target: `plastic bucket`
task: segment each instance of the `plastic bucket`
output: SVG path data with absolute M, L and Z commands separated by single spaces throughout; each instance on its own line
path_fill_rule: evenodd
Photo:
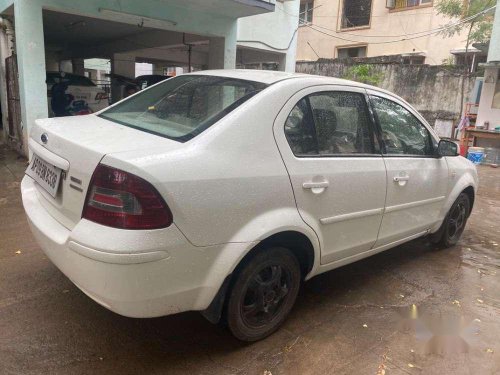
M 480 147 L 469 147 L 468 151 L 467 158 L 475 164 L 480 164 L 482 161 L 484 157 L 484 148 Z

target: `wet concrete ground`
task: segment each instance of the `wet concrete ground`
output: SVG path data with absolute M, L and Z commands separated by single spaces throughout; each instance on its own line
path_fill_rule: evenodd
M 496 374 L 500 374 L 500 170 L 480 166 L 480 189 L 470 221 L 458 246 L 444 250 L 435 250 L 423 240 L 414 241 L 381 254 L 317 277 L 304 285 L 292 314 L 282 329 L 269 338 L 255 344 L 241 344 L 224 329 L 210 324 L 197 313 L 186 313 L 163 318 L 139 320 L 121 317 L 96 304 L 76 288 L 47 259 L 34 241 L 24 216 L 19 191 L 19 184 L 26 162 L 0 145 L 0 374 L 265 374 L 348 374 Z

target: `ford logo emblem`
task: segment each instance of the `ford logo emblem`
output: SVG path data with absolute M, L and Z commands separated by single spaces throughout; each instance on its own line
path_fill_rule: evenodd
M 46 144 L 48 141 L 48 135 L 45 133 L 44 132 L 41 136 L 41 141 L 44 143 L 42 144 Z

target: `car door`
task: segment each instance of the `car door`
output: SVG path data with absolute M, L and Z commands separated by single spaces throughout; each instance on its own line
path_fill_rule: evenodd
M 307 88 L 294 95 L 281 110 L 275 121 L 274 132 L 279 149 L 289 174 L 299 213 L 305 222 L 317 232 L 321 245 L 321 263 L 325 264 L 355 255 L 371 249 L 375 243 L 381 222 L 386 192 L 386 173 L 384 164 L 374 132 L 364 90 L 351 87 L 326 85 Z
M 448 168 L 445 158 L 437 157 L 437 144 L 438 140 L 427 127 L 418 113 L 401 101 L 391 96 L 374 91 L 369 91 L 371 105 L 380 135 L 384 159 L 387 171 L 387 195 L 385 209 L 376 247 L 423 234 L 436 223 L 447 193 L 448 181 Z

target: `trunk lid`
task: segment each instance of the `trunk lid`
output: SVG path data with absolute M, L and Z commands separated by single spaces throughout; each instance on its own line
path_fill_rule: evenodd
M 81 218 L 82 211 L 91 177 L 97 165 L 106 154 L 144 149 L 147 156 L 149 150 L 157 148 L 164 150 L 173 150 L 182 146 L 181 143 L 124 126 L 101 118 L 95 115 L 87 115 L 36 120 L 30 134 L 30 150 L 49 163 L 63 169 L 62 176 L 55 198 L 37 184 L 40 200 L 42 204 L 52 216 L 68 229 L 72 229 Z M 43 133 L 48 141 L 44 144 L 41 139 Z

